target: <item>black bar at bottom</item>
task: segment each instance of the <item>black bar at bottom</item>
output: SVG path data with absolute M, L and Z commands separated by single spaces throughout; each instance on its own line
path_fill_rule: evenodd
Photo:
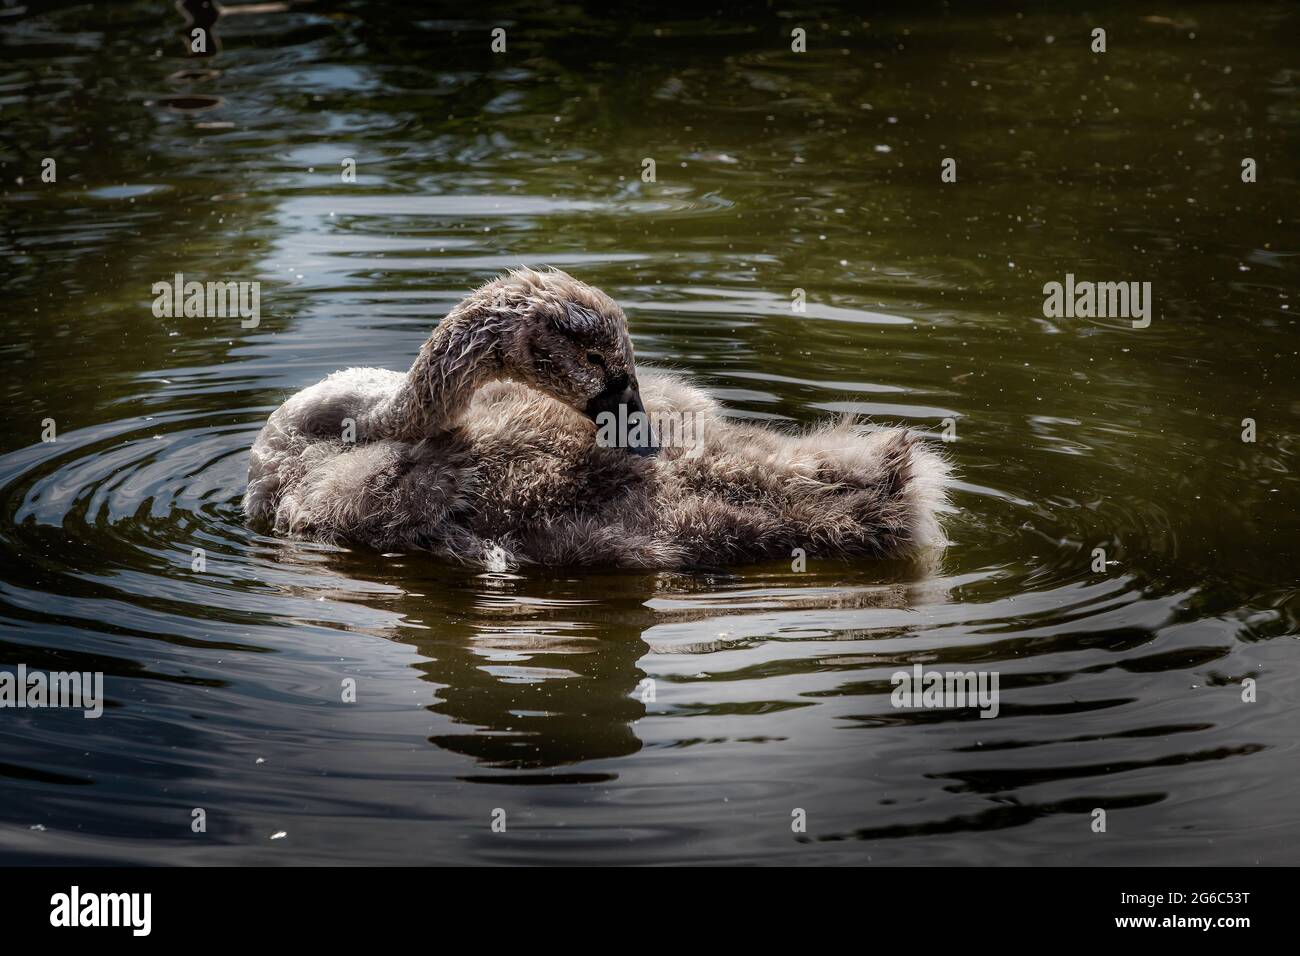
M 1281 930 L 1288 922 L 1281 912 L 1293 871 L 1282 869 L 867 869 L 790 873 L 747 869 L 722 872 L 716 869 L 599 872 L 577 869 L 542 874 L 533 870 L 305 868 L 229 869 L 12 868 L 0 870 L 0 909 L 8 943 L 36 936 L 129 941 L 146 938 L 177 942 L 263 941 L 282 936 L 296 943 L 336 945 L 351 938 L 375 943 L 375 933 L 473 932 L 473 919 L 489 939 L 504 930 L 503 943 L 536 935 L 554 942 L 561 925 L 580 933 L 587 921 L 616 930 L 607 944 L 683 941 L 677 919 L 689 918 L 691 940 L 714 935 L 731 940 L 780 926 L 821 933 L 856 929 L 873 945 L 888 939 L 992 940 L 1011 930 L 1048 930 L 1070 941 L 1098 937 L 1145 940 L 1201 938 L 1230 945 L 1261 929 Z

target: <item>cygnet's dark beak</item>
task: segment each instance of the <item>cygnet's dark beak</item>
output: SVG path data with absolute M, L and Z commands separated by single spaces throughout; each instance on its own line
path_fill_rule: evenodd
M 639 456 L 652 456 L 658 452 L 658 443 L 636 383 L 623 374 L 608 382 L 604 390 L 590 400 L 584 412 L 597 426 L 597 442 L 605 447 L 620 447 Z

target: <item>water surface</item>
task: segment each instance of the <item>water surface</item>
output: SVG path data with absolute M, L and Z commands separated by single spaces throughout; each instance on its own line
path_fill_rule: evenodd
M 647 4 L 638 16 L 601 13 L 602 5 L 480 4 L 451 18 L 402 4 L 325 2 L 223 16 L 208 56 L 188 56 L 180 13 L 150 4 L 0 7 L 0 284 L 5 416 L 0 427 L 0 666 L 105 672 L 107 708 L 99 721 L 65 711 L 0 710 L 0 857 L 8 862 L 271 863 L 597 862 L 1295 864 L 1300 422 L 1296 205 L 1300 89 L 1295 8 L 1254 3 L 1096 4 L 1088 15 L 994 6 L 976 17 L 939 4 L 885 5 L 869 16 L 706 13 L 689 4 Z M 957 469 L 947 551 L 927 563 L 785 562 L 704 574 L 480 573 L 414 554 L 384 555 L 281 540 L 246 528 L 239 509 L 251 443 L 265 417 L 291 393 L 348 364 L 405 368 L 432 326 L 469 288 L 519 263 L 561 266 L 624 304 L 640 363 L 678 368 L 716 393 L 736 417 L 794 428 L 849 410 L 941 440 Z M 998 672 L 1001 713 L 892 708 L 890 674 L 914 666 Z M 262 282 L 262 320 L 153 317 L 150 287 L 175 275 Z M 1065 278 L 1152 282 L 1155 317 L 1145 330 L 1122 318 L 1044 318 L 1042 286 Z M 1088 51 L 1092 27 L 1108 28 L 1108 53 Z M 940 183 L 941 158 L 957 158 L 958 182 Z M 790 52 L 793 27 L 808 29 L 808 53 Z M 488 48 L 495 26 L 508 30 L 505 55 Z M 1242 158 L 1257 160 L 1258 182 L 1241 182 Z M 57 160 L 57 182 L 41 182 L 42 158 Z

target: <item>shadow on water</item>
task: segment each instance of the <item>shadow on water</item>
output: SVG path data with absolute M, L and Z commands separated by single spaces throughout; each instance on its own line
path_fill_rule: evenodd
M 710 640 L 697 640 L 699 622 L 724 627 L 740 596 L 742 607 L 769 607 L 785 614 L 813 608 L 908 608 L 912 599 L 935 599 L 929 576 L 937 556 L 918 562 L 881 563 L 898 568 L 901 578 L 893 584 L 790 589 L 793 573 L 769 573 L 757 582 L 724 572 L 564 576 L 563 572 L 534 569 L 527 573 L 455 571 L 414 587 L 461 594 L 460 612 L 453 616 L 424 594 L 405 591 L 431 570 L 428 558 L 391 555 L 383 577 L 376 577 L 373 554 L 339 553 L 331 563 L 341 575 L 387 586 L 400 596 L 385 604 L 402 622 L 394 637 L 413 646 L 424 659 L 416 666 L 423 679 L 435 685 L 433 712 L 451 718 L 457 730 L 429 738 L 434 745 L 472 758 L 482 767 L 512 773 L 463 778 L 494 783 L 575 783 L 617 779 L 615 774 L 528 773 L 634 754 L 642 747 L 633 727 L 657 696 L 656 683 L 640 665 L 646 655 L 706 655 L 737 643 L 724 631 Z M 744 588 L 740 593 L 713 590 L 720 584 Z M 685 626 L 692 638 L 683 641 L 677 634 Z

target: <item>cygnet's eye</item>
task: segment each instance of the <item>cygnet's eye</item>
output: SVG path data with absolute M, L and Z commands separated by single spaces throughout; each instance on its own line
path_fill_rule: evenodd
M 586 358 L 589 363 L 596 366 L 604 367 L 605 363 L 603 356 L 600 353 L 592 351 L 587 353 Z

